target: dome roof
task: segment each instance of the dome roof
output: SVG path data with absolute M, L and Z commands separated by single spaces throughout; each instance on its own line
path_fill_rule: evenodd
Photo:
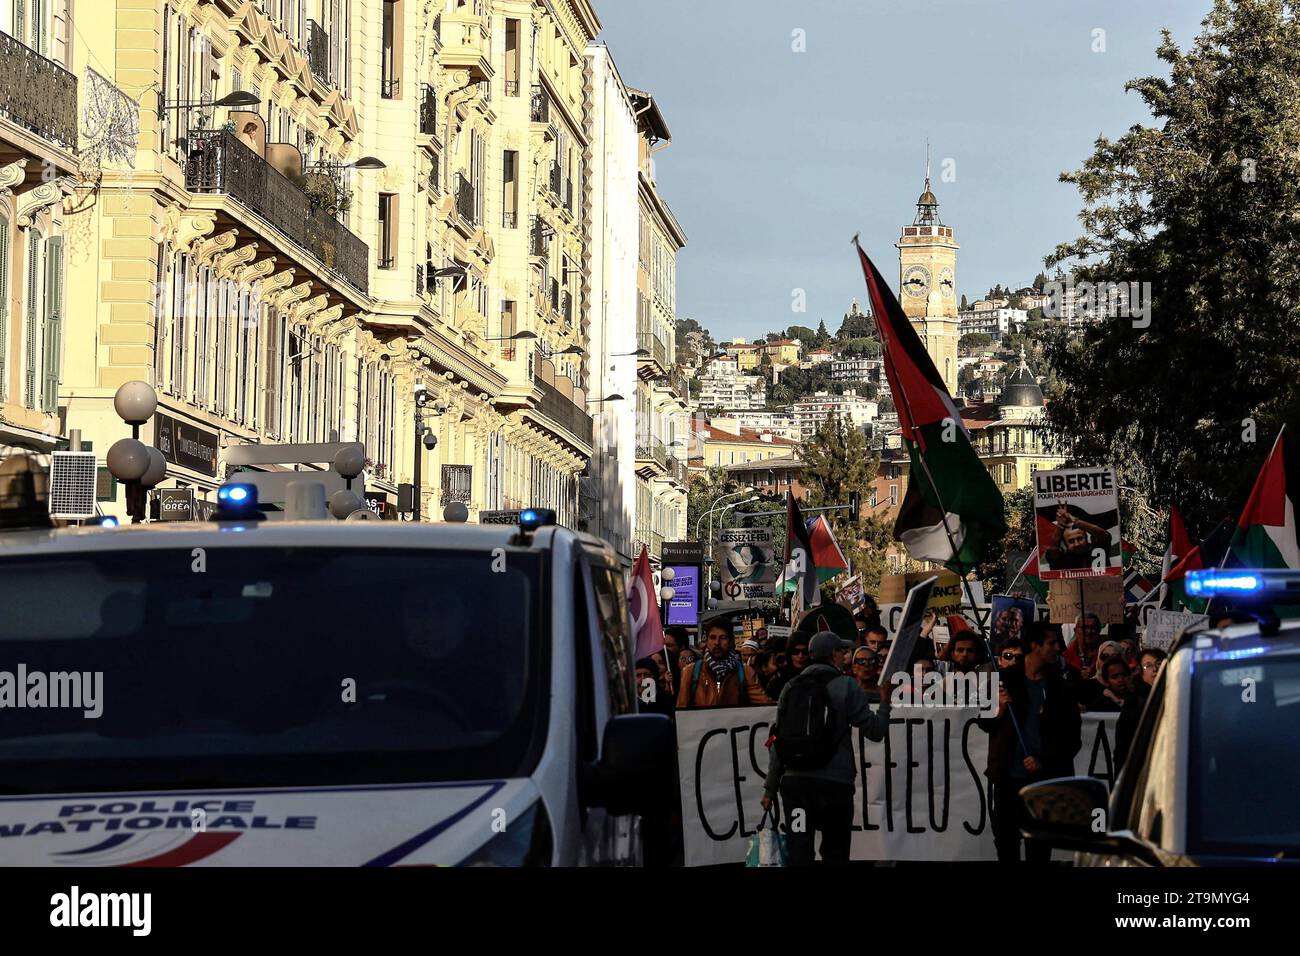
M 1022 351 L 1020 366 L 1006 377 L 998 402 L 1000 407 L 1014 406 L 1019 407 L 1044 407 L 1044 399 L 1041 389 L 1028 367 Z
M 924 205 L 937 206 L 938 202 L 937 197 L 928 187 L 920 196 L 917 201 L 918 206 Z

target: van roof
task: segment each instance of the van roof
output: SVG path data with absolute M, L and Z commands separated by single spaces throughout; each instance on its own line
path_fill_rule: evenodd
M 497 547 L 512 548 L 510 540 L 518 530 L 517 526 L 464 523 L 421 523 L 386 521 L 345 522 L 336 520 L 305 521 L 217 522 L 208 521 L 160 522 L 115 527 L 89 526 L 0 532 L 0 557 L 74 552 L 205 547 L 351 547 L 442 548 L 460 550 L 489 550 Z M 607 550 L 608 544 L 588 534 L 558 527 L 543 527 L 533 534 L 530 550 L 551 549 L 561 536 L 572 536 L 589 549 Z

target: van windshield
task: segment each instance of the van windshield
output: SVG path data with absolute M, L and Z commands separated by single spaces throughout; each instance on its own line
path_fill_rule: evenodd
M 1260 657 L 1198 663 L 1193 678 L 1190 784 L 1189 849 L 1193 852 L 1234 856 L 1300 855 L 1300 771 L 1292 757 L 1300 730 L 1300 657 Z
M 527 775 L 536 761 L 546 728 L 547 628 L 540 609 L 542 564 L 538 554 L 418 550 L 220 547 L 197 556 L 188 549 L 125 551 L 0 560 L 0 792 L 13 794 L 187 788 L 336 785 L 501 778 Z

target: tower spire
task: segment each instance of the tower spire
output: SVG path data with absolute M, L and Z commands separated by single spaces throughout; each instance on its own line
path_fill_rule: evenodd
M 931 187 L 931 146 L 927 136 L 927 153 L 925 179 L 925 191 L 930 191 Z

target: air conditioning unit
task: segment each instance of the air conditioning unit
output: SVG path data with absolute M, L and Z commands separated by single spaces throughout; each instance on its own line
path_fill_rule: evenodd
M 51 453 L 49 507 L 51 518 L 78 519 L 94 517 L 96 513 L 96 482 L 97 476 L 96 457 L 94 452 L 55 451 Z

